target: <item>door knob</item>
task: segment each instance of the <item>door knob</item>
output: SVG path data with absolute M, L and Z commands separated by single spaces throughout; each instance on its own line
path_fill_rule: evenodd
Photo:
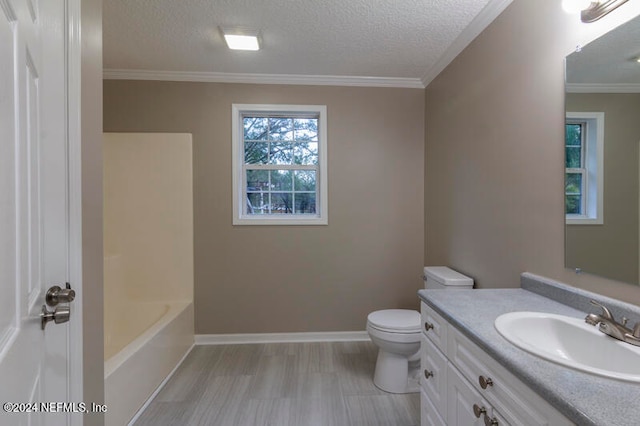
M 71 287 L 69 283 L 66 283 L 66 288 L 62 289 L 61 287 L 56 285 L 51 287 L 47 292 L 45 298 L 47 305 L 53 307 L 61 303 L 67 303 L 72 302 L 75 298 L 75 291 Z
M 70 317 L 70 306 L 57 306 L 54 311 L 48 311 L 46 305 L 42 305 L 42 310 L 40 315 L 41 319 L 41 329 L 44 330 L 48 322 L 53 321 L 57 324 L 68 322 Z

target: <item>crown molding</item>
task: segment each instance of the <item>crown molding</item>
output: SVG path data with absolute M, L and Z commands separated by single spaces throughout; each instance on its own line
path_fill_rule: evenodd
M 105 69 L 102 76 L 106 80 L 145 80 L 168 81 L 206 82 L 225 83 L 272 84 L 296 85 L 345 86 L 368 87 L 413 88 L 425 89 L 420 78 L 369 77 L 365 76 L 332 76 L 310 75 L 267 74 L 201 72 L 163 71 L 117 69 Z
M 513 0 L 490 0 L 482 10 L 470 23 L 422 78 L 403 78 L 387 77 L 311 75 L 238 73 L 204 72 L 170 71 L 139 70 L 133 69 L 104 69 L 102 77 L 106 80 L 141 80 L 234 83 L 331 86 L 378 87 L 401 88 L 413 88 L 424 89 L 432 81 L 486 28 L 511 4 Z
M 577 83 L 573 84 L 566 84 L 566 92 L 571 93 L 640 93 L 640 83 L 616 84 L 580 84 Z
M 440 58 L 426 73 L 421 80 L 424 86 L 427 87 L 455 58 L 484 30 L 511 4 L 513 0 L 491 0 L 463 31 L 449 47 Z

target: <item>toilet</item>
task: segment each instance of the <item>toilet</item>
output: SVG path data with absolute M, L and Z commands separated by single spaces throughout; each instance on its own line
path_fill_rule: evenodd
M 383 391 L 394 393 L 410 393 L 419 391 L 421 315 L 418 311 L 402 309 L 390 309 L 376 311 L 369 314 L 367 320 L 367 331 L 372 341 L 378 348 L 378 353 L 374 376 L 374 384 Z M 474 286 L 472 279 L 449 268 L 441 266 L 424 267 L 424 284 L 426 289 L 470 289 Z

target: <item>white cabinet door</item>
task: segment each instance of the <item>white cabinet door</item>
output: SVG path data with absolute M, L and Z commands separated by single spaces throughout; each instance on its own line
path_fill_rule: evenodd
M 421 387 L 440 416 L 446 417 L 447 411 L 447 359 L 423 333 L 421 340 L 421 366 L 420 381 Z
M 447 426 L 447 424 L 440 415 L 439 413 L 429 399 L 424 390 L 421 390 L 421 426 Z
M 448 384 L 447 395 L 448 400 L 447 423 L 450 426 L 484 426 L 484 416 L 477 417 L 474 413 L 474 404 L 489 411 L 490 408 L 488 404 L 472 386 L 467 382 L 453 366 L 449 365 L 447 372 L 447 380 Z

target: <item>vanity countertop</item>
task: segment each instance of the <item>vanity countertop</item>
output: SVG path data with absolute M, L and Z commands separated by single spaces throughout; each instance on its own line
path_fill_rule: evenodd
M 419 297 L 465 335 L 577 425 L 612 426 L 627 426 L 640 423 L 640 384 L 605 378 L 577 371 L 545 360 L 521 350 L 500 336 L 494 326 L 495 319 L 502 314 L 515 311 L 531 311 L 551 313 L 581 318 L 587 316 L 585 312 L 521 288 L 517 289 L 430 290 L 419 290 Z

